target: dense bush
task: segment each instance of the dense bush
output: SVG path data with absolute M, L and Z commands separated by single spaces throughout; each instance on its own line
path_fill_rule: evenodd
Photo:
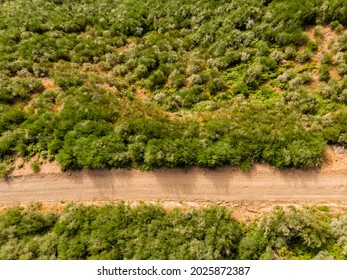
M 183 1 L 178 7 L 176 1 L 107 1 L 75 1 L 13 0 L 0 2 L 0 160 L 6 173 L 12 168 L 5 163 L 12 161 L 15 156 L 55 159 L 63 169 L 124 167 L 147 169 L 161 167 L 188 167 L 196 165 L 212 168 L 223 165 L 236 165 L 248 170 L 254 162 L 267 162 L 279 167 L 306 167 L 320 165 L 326 144 L 345 144 L 346 127 L 343 121 L 324 123 L 325 114 L 331 113 L 333 118 L 347 106 L 346 80 L 346 36 L 342 31 L 346 26 L 346 1 L 340 0 L 288 1 L 243 1 Z M 328 25 L 336 36 L 323 51 L 321 45 Z M 195 127 L 195 133 L 187 134 L 191 127 Z
M 26 209 L 15 207 L 8 209 L 0 215 L 0 259 L 102 259 L 106 260 L 119 259 L 186 259 L 208 260 L 247 259 L 347 259 L 346 243 L 346 214 L 338 215 L 330 214 L 327 207 L 312 207 L 299 210 L 293 207 L 286 210 L 278 208 L 249 224 L 235 220 L 230 209 L 217 206 L 186 211 L 177 208 L 169 211 L 164 210 L 160 205 L 148 205 L 128 206 L 123 203 L 95 207 L 69 204 L 62 212 L 57 213 L 52 211 L 42 212 L 39 204 L 34 204 Z
M 273 211 L 271 215 L 263 217 L 260 221 L 255 223 L 241 241 L 240 245 L 241 253 L 241 258 L 246 259 L 307 259 L 316 258 L 324 255 L 326 259 L 335 259 L 331 254 L 335 254 L 335 256 L 343 257 L 342 248 L 337 245 L 336 239 L 339 235 L 334 236 L 332 228 L 337 221 L 332 222 L 329 215 L 314 208 L 309 208 L 301 211 L 293 207 L 286 213 L 282 208 L 278 208 Z

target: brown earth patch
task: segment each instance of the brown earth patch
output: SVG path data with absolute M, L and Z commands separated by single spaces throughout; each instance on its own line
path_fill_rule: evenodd
M 46 90 L 54 90 L 58 88 L 58 86 L 54 81 L 53 79 L 47 78 L 43 78 L 42 80 L 42 84 Z
M 148 98 L 148 94 L 145 90 L 140 88 L 136 88 L 135 95 L 138 99 L 143 100 L 149 99 Z
M 107 91 L 114 92 L 112 93 L 117 93 L 118 91 L 118 90 L 115 86 L 111 86 L 107 83 L 102 83 L 104 84 L 95 84 L 96 87 L 102 88 L 106 90 Z

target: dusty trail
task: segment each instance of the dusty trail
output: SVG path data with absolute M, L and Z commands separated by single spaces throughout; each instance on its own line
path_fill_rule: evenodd
M 236 168 L 227 167 L 215 170 L 210 170 L 195 168 L 187 171 L 176 169 L 163 169 L 150 172 L 133 171 L 116 169 L 100 171 L 86 170 L 69 174 L 58 172 L 18 176 L 18 174 L 0 182 L 0 204 L 27 203 L 34 201 L 50 202 L 69 201 L 98 201 L 123 200 L 134 201 L 138 200 L 151 201 L 161 200 L 180 201 L 265 201 L 274 202 L 278 201 L 297 202 L 325 202 L 338 201 L 346 205 L 347 199 L 347 169 L 345 168 L 346 154 L 340 155 L 333 153 L 329 164 L 322 168 L 303 171 L 299 170 L 292 170 L 280 171 L 265 165 L 256 165 L 250 172 L 245 173 Z M 341 159 L 336 159 L 339 155 Z
M 160 201 L 165 208 L 178 207 L 188 208 L 204 206 L 217 203 L 233 208 L 235 215 L 241 219 L 260 216 L 264 212 L 271 211 L 275 205 L 287 206 L 292 205 L 300 206 L 311 205 L 327 205 L 331 210 L 336 212 L 347 211 L 347 150 L 333 146 L 326 153 L 323 167 L 307 170 L 289 170 L 281 171 L 267 165 L 255 165 L 250 172 L 244 173 L 237 168 L 229 167 L 212 170 L 193 168 L 187 171 L 176 169 L 163 169 L 149 172 L 115 169 L 109 171 L 105 170 L 85 170 L 81 172 L 62 173 L 54 163 L 47 163 L 42 166 L 39 174 L 32 174 L 29 161 L 23 168 L 16 169 L 7 180 L 0 180 L 0 208 L 16 204 L 26 205 L 31 202 L 39 201 L 48 207 L 61 207 L 69 201 L 97 204 L 119 200 L 123 200 L 133 204 L 139 201 L 145 201 L 151 203 Z M 15 165 L 21 165 L 19 160 Z

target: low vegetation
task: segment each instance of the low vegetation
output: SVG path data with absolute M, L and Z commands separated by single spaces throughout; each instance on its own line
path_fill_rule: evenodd
M 347 213 L 331 214 L 326 207 L 308 207 L 301 210 L 291 207 L 286 210 L 278 208 L 256 220 L 246 223 L 235 220 L 230 209 L 219 207 L 204 208 L 185 211 L 178 208 L 168 211 L 157 205 L 147 205 L 129 206 L 122 203 L 107 205 L 101 207 L 70 204 L 61 212 L 42 211 L 40 204 L 33 204 L 27 208 L 12 207 L 0 214 L 0 259 L 101 259 L 105 260 L 112 259 L 208 259 L 303 259 L 347 259 Z
M 213 168 L 223 165 L 240 166 L 247 171 L 255 162 L 266 162 L 281 168 L 291 167 L 300 168 L 317 166 L 321 163 L 327 144 L 338 144 L 347 147 L 347 33 L 347 4 L 345 0 L 283 1 L 235 1 L 183 0 L 178 7 L 176 1 L 101 0 L 95 1 L 35 0 L 0 0 L 0 175 L 5 176 L 10 173 L 15 158 L 46 160 L 56 160 L 63 170 L 87 168 L 104 168 L 119 167 L 144 169 L 199 166 Z

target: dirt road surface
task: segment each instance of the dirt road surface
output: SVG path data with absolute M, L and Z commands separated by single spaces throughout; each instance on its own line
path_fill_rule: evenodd
M 229 167 L 212 170 L 193 168 L 186 171 L 178 169 L 162 169 L 150 172 L 115 169 L 109 171 L 105 170 L 85 170 L 81 172 L 62 173 L 57 165 L 53 163 L 42 164 L 40 173 L 34 174 L 30 167 L 31 162 L 24 163 L 24 167 L 16 168 L 7 180 L 0 180 L 0 211 L 16 204 L 24 206 L 32 202 L 41 202 L 47 211 L 54 209 L 59 211 L 69 202 L 100 205 L 121 200 L 132 205 L 142 201 L 149 203 L 160 203 L 164 208 L 171 209 L 177 207 L 185 209 L 198 208 L 217 204 L 232 208 L 234 217 L 241 220 L 250 220 L 271 211 L 278 205 L 285 208 L 293 205 L 297 207 L 305 207 L 311 205 L 323 205 L 328 206 L 330 212 L 347 212 L 347 150 L 334 147 L 327 150 L 325 157 L 324 164 L 319 168 L 307 170 L 279 170 L 267 165 L 261 164 L 256 165 L 248 172 L 243 172 L 238 168 Z M 23 166 L 22 160 L 18 160 L 15 166 Z
M 29 174 L 17 171 L 12 174 L 7 180 L 0 180 L 0 204 L 27 203 L 35 201 L 48 202 L 71 201 L 107 201 L 118 200 L 135 201 L 139 200 L 150 201 L 168 200 L 173 201 L 233 201 L 304 202 L 338 202 L 347 205 L 347 154 L 338 154 L 330 150 L 327 156 L 326 163 L 320 168 L 303 171 L 299 170 L 291 170 L 281 171 L 266 165 L 257 165 L 249 172 L 242 172 L 238 168 L 228 167 L 215 170 L 210 170 L 195 168 L 186 171 L 178 169 L 162 169 L 150 172 L 144 172 L 133 170 L 114 169 L 110 170 L 86 170 L 79 172 L 63 173 L 58 170 L 45 171 L 43 167 L 41 173 L 35 174 Z

